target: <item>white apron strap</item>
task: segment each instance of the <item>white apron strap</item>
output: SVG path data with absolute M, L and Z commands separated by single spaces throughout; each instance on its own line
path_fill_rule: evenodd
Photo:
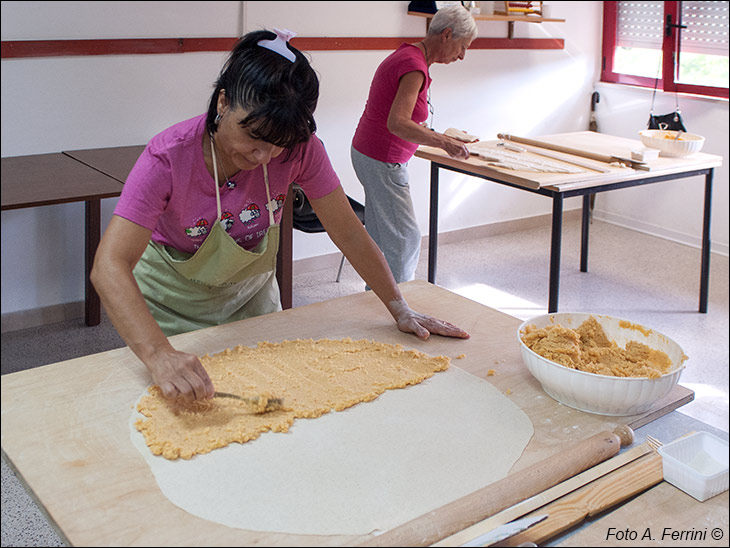
M 210 137 L 212 158 L 214 170 L 214 175 L 216 195 L 217 211 L 217 215 L 216 222 L 219 222 L 222 216 L 222 210 L 220 196 L 218 175 L 217 162 L 215 147 L 212 136 Z
M 275 224 L 273 212 L 275 208 L 275 204 L 271 198 L 269 182 L 267 166 L 265 163 L 261 166 L 263 167 L 264 179 L 266 188 L 267 196 L 267 207 L 269 215 L 270 226 L 274 226 Z

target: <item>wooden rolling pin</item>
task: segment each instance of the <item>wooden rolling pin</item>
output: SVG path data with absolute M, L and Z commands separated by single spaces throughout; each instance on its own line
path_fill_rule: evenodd
M 595 435 L 546 459 L 507 476 L 468 495 L 377 536 L 372 537 L 359 546 L 427 546 L 436 542 L 521 501 L 533 496 L 617 454 L 621 446 L 621 438 L 615 433 L 605 431 Z
M 618 162 L 634 169 L 647 170 L 646 164 L 627 158 L 601 154 L 563 146 L 542 141 L 506 134 L 499 133 L 498 138 L 502 140 L 515 142 L 542 148 L 591 159 L 610 164 Z

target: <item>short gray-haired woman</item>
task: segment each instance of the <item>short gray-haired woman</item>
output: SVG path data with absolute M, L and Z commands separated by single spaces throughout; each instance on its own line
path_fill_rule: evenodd
M 379 65 L 372 81 L 366 105 L 352 141 L 351 156 L 354 169 L 365 190 L 365 228 L 383 252 L 397 282 L 413 280 L 419 257 L 421 236 L 413 208 L 408 182 L 407 164 L 420 144 L 440 148 L 453 157 L 467 159 L 470 153 L 462 142 L 430 129 L 426 124 L 430 108 L 428 93 L 431 82 L 428 67 L 435 62 L 445 64 L 464 59 L 465 53 L 477 34 L 476 25 L 469 11 L 460 5 L 452 5 L 439 10 L 434 17 L 425 38 L 418 43 L 402 45 Z

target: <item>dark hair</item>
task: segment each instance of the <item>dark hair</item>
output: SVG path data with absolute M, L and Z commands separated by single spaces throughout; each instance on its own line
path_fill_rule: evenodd
M 287 48 L 295 54 L 296 60 L 292 62 L 283 56 L 258 44 L 259 40 L 270 40 L 277 37 L 273 32 L 264 30 L 251 32 L 242 37 L 236 44 L 219 74 L 209 105 L 206 122 L 207 131 L 212 135 L 217 131 L 216 119 L 218 95 L 223 89 L 232 109 L 240 106 L 250 112 L 242 122 L 247 127 L 255 124 L 255 132 L 258 138 L 280 147 L 290 149 L 299 143 L 306 142 L 317 129 L 313 115 L 317 105 L 319 92 L 319 82 L 316 74 L 302 53 L 287 43 Z

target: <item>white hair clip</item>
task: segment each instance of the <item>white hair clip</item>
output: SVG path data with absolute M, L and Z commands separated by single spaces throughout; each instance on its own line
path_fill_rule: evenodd
M 290 61 L 295 62 L 296 58 L 295 54 L 287 48 L 287 42 L 297 34 L 295 32 L 285 29 L 280 29 L 274 28 L 273 30 L 277 36 L 275 39 L 269 40 L 262 40 L 257 43 L 258 45 L 271 50 L 281 55 Z

